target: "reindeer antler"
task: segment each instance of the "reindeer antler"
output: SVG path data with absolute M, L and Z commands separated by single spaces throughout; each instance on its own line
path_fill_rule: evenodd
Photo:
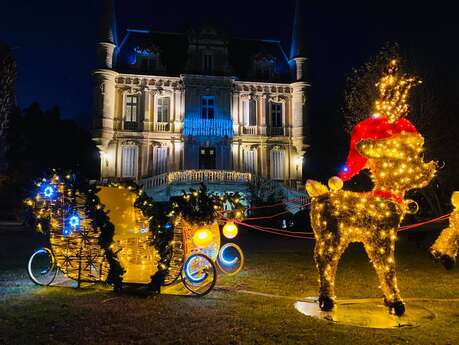
M 416 85 L 422 83 L 422 81 L 415 77 L 402 74 L 399 74 L 399 64 L 397 60 L 393 58 L 387 67 L 387 71 L 376 85 L 379 91 L 379 99 L 375 101 L 374 113 L 373 117 L 387 117 L 390 123 L 393 123 L 400 118 L 407 115 L 409 107 L 406 99 L 411 88 Z

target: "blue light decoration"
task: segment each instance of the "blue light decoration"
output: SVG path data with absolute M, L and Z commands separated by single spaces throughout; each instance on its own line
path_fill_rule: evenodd
M 55 199 L 56 194 L 57 196 L 57 191 L 55 186 L 53 184 L 47 183 L 41 185 L 40 192 L 39 192 L 43 198 L 51 200 Z
M 349 168 L 345 165 L 344 165 L 341 170 L 342 172 L 347 173 L 349 170 Z
M 199 262 L 193 264 L 193 260 L 199 259 L 199 257 L 195 256 L 190 256 L 187 260 L 185 264 L 185 272 L 186 276 L 192 283 L 197 284 L 204 282 L 207 278 L 208 277 L 208 273 L 206 271 L 200 272 L 199 267 Z
M 233 248 L 234 247 L 230 244 L 227 244 L 221 248 L 219 255 L 219 259 L 220 263 L 226 266 L 232 266 L 239 262 L 239 258 L 236 256 L 235 256 L 230 259 L 228 258 L 228 254 L 225 255 L 229 248 Z
M 219 136 L 223 137 L 226 136 L 231 138 L 234 134 L 233 129 L 233 125 L 231 119 L 225 118 L 205 119 L 195 116 L 193 117 L 186 117 L 184 121 L 183 134 L 185 136 Z
M 75 230 L 80 229 L 79 228 L 81 224 L 81 218 L 78 213 L 71 213 L 69 217 L 65 220 L 65 225 L 63 229 L 63 235 L 66 237 L 70 236 L 71 232 Z
M 168 231 L 172 229 L 172 224 L 169 222 L 170 223 L 166 223 L 164 226 L 165 230 L 169 230 Z

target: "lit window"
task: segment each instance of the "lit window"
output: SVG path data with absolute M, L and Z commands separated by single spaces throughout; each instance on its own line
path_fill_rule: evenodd
M 243 171 L 246 172 L 254 174 L 256 173 L 257 160 L 256 155 L 256 150 L 252 149 L 246 150 L 244 148 L 243 153 Z
M 272 150 L 270 154 L 270 161 L 271 179 L 276 180 L 283 180 L 284 178 L 284 165 L 285 163 L 284 158 L 285 158 L 283 150 Z
M 122 147 L 122 167 L 121 176 L 124 178 L 133 178 L 137 177 L 138 157 L 138 147 L 135 145 L 126 145 Z
M 153 171 L 154 175 L 159 175 L 164 173 L 167 172 L 168 168 L 168 154 L 169 152 L 167 147 L 154 146 L 153 151 Z
M 214 119 L 215 111 L 215 97 L 213 96 L 202 96 L 201 101 L 201 118 L 204 119 Z
M 271 127 L 275 128 L 279 128 L 282 127 L 282 104 L 273 102 L 272 104 L 271 102 Z
M 157 110 L 157 122 L 162 123 L 167 123 L 171 120 L 169 120 L 170 99 L 169 97 L 168 97 L 162 97 L 158 99 Z
M 136 130 L 137 128 L 137 122 L 138 100 L 138 96 L 136 95 L 127 95 L 126 97 L 125 108 L 124 120 L 125 124 L 125 129 L 130 130 Z
M 243 101 L 243 117 L 244 125 L 247 126 L 256 126 L 257 122 L 256 109 L 256 101 L 252 99 L 248 100 Z

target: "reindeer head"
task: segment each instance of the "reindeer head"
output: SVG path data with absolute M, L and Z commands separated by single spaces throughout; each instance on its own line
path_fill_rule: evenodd
M 372 179 L 377 190 L 389 191 L 397 195 L 403 196 L 406 191 L 413 189 L 422 188 L 429 184 L 429 183 L 435 175 L 436 165 L 433 161 L 425 163 L 423 159 L 423 151 L 424 139 L 419 133 L 413 133 L 402 132 L 387 138 L 363 140 L 358 143 L 356 148 L 360 155 L 368 159 L 366 167 L 370 169 Z

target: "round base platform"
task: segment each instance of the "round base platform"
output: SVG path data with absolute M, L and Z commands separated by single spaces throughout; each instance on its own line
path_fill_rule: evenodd
M 304 300 L 298 301 L 294 304 L 295 308 L 301 313 L 307 316 L 339 324 L 348 325 L 359 327 L 384 329 L 405 328 L 417 327 L 434 319 L 435 315 L 432 312 L 421 306 L 409 303 L 406 306 L 406 312 L 401 318 L 394 315 L 390 315 L 387 307 L 382 304 L 372 300 L 355 300 L 337 301 L 333 310 L 329 312 L 325 312 L 320 309 L 317 298 L 305 298 Z

